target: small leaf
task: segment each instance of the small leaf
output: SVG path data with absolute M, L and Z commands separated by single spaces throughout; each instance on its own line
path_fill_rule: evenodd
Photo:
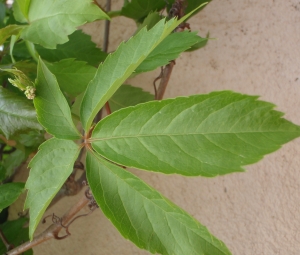
M 80 138 L 80 134 L 74 125 L 71 115 L 71 112 L 67 102 L 64 96 L 60 90 L 59 86 L 55 77 L 49 70 L 40 58 L 38 66 L 38 71 L 36 87 L 36 96 L 34 99 L 34 104 L 37 111 L 38 119 L 39 121 L 49 133 L 58 138 L 74 140 Z
M 96 5 L 90 0 L 62 0 L 58 1 L 38 0 L 31 0 L 27 16 L 29 25 L 22 30 L 21 36 L 24 40 L 28 40 L 34 43 L 39 44 L 46 48 L 55 49 L 57 44 L 62 44 L 68 42 L 68 35 L 74 32 L 77 27 L 97 19 L 109 19 L 109 17 Z
M 7 177 L 12 176 L 12 175 L 17 167 L 21 165 L 21 164 L 25 159 L 25 152 L 21 150 L 17 149 L 17 150 L 13 152 L 9 155 L 3 160 L 3 166 L 5 170 L 5 177 Z
M 186 50 L 188 52 L 189 52 L 197 50 L 206 46 L 207 44 L 209 39 L 212 39 L 210 38 L 209 37 L 209 33 L 206 34 L 208 35 L 204 38 L 200 38 L 202 39 L 197 43 L 191 46 L 192 47 Z
M 29 177 L 26 183 L 26 188 L 28 192 L 24 207 L 25 209 L 29 208 L 30 210 L 29 236 L 32 241 L 33 234 L 40 220 L 51 201 L 72 172 L 74 163 L 79 153 L 80 149 L 73 141 L 63 140 L 52 138 L 41 145 L 38 152 L 28 165 L 31 167 Z
M 139 103 L 143 103 L 154 100 L 154 95 L 153 95 L 148 92 L 144 91 L 140 88 L 134 87 L 130 85 L 122 85 L 111 98 L 109 101 L 110 108 L 112 112 L 129 106 L 133 106 L 139 104 Z
M 16 201 L 20 194 L 23 192 L 24 188 L 24 183 L 9 183 L 1 185 L 0 186 L 0 212 L 5 208 L 9 206 Z
M 258 101 L 257 97 L 240 94 L 228 91 L 210 93 L 209 94 L 150 102 L 119 110 L 99 122 L 92 133 L 92 146 L 102 156 L 120 165 L 169 174 L 175 173 L 190 176 L 200 175 L 210 177 L 243 171 L 242 166 L 257 162 L 265 155 L 279 149 L 281 145 L 295 138 L 300 136 L 300 127 L 282 118 L 282 113 L 273 110 L 274 105 L 263 101 Z
M 49 49 L 46 49 L 39 45 L 36 45 L 36 49 L 42 58 L 42 59 L 46 60 L 50 62 L 56 62 L 68 58 L 74 58 L 77 60 L 84 61 L 93 66 L 99 66 L 100 62 L 104 61 L 107 56 L 107 54 L 100 49 L 96 47 L 96 44 L 91 41 L 91 37 L 89 35 L 85 34 L 79 29 L 69 36 L 69 41 L 66 43 L 61 45 L 57 45 L 57 49 L 53 50 Z
M 14 79 L 9 79 L 10 83 L 14 86 L 18 88 L 23 91 L 24 90 L 29 86 L 33 86 L 33 82 L 21 71 L 15 68 L 13 69 L 0 69 L 1 71 L 10 73 L 11 74 L 14 76 Z
M 154 189 L 132 174 L 125 170 L 104 160 L 89 152 L 87 156 L 87 178 L 95 199 L 104 213 L 110 220 L 125 238 L 130 240 L 140 248 L 148 250 L 152 253 L 181 255 L 227 255 L 231 254 L 225 245 L 219 240 L 210 234 L 208 230 L 187 213 L 167 199 Z
M 11 92 L 4 88 L 0 87 L 0 128 L 6 137 L 7 138 L 17 132 L 22 131 L 31 130 L 29 129 L 41 130 L 42 128 L 38 122 L 36 116 L 36 112 L 30 101 L 23 97 L 18 96 L 14 93 Z
M 137 34 L 125 43 L 121 43 L 118 49 L 112 54 L 108 56 L 104 62 L 100 65 L 94 78 L 89 84 L 84 96 L 81 107 L 81 120 L 84 128 L 87 132 L 91 126 L 93 120 L 97 113 L 124 82 L 142 62 L 178 25 L 192 13 L 190 13 L 179 20 L 172 19 L 165 24 L 163 19 L 154 27 L 148 31 L 144 28 Z
M 151 12 L 153 13 L 149 13 L 149 15 L 144 19 L 142 24 L 139 25 L 137 31 L 134 33 L 138 33 L 142 28 L 147 27 L 147 30 L 149 30 L 157 24 L 160 20 L 164 18 L 160 13 L 156 12 Z
M 85 91 L 89 82 L 91 81 L 95 74 L 97 69 L 94 67 L 87 65 L 86 62 L 78 61 L 71 59 L 64 59 L 59 62 L 46 64 L 49 69 L 56 77 L 61 90 L 65 92 L 69 95 L 75 97 Z
M 28 222 L 28 218 L 19 218 L 19 219 L 11 221 L 7 221 L 1 225 L 0 226 L 1 230 L 2 230 L 5 237 L 7 238 L 8 242 L 16 247 L 25 242 L 29 240 L 28 231 L 28 227 L 24 227 L 24 225 Z M 5 245 L 0 241 L 0 254 L 6 254 L 7 250 Z M 22 255 L 32 255 L 33 253 L 32 249 L 31 249 L 22 253 Z
M 174 60 L 179 57 L 180 53 L 184 52 L 192 46 L 204 39 L 200 37 L 194 32 L 185 31 L 181 32 L 173 33 L 167 36 L 151 53 L 139 66 L 135 71 L 135 73 L 147 72 L 155 69 L 158 67 L 166 65 L 172 60 Z
M 121 15 L 134 19 L 139 20 L 147 16 L 150 12 L 162 10 L 166 5 L 166 2 L 163 0 L 155 0 L 157 1 L 149 0 L 133 0 L 125 5 L 124 5 L 121 11 Z
M 9 25 L 1 29 L 0 30 L 0 45 L 3 45 L 7 39 L 13 35 L 18 35 L 20 31 L 24 28 L 24 26 L 16 25 Z

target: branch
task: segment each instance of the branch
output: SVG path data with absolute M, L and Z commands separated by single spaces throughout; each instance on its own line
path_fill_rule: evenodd
M 34 238 L 32 242 L 28 241 L 17 247 L 7 252 L 6 255 L 17 255 L 22 253 L 30 249 L 39 244 L 56 237 L 58 236 L 58 234 L 63 227 L 63 225 L 66 225 L 80 210 L 88 204 L 90 200 L 84 195 L 62 218 L 62 223 L 61 225 L 53 224 L 48 227 L 45 231 Z
M 0 237 L 7 250 L 8 251 L 12 249 L 13 248 L 15 247 L 11 244 L 9 242 L 5 236 L 1 229 L 0 230 Z
M 171 75 L 172 73 L 173 68 L 175 64 L 175 61 L 171 61 L 168 65 L 164 66 L 166 67 L 164 68 L 160 78 L 161 78 L 159 86 L 157 90 L 156 100 L 162 100 L 167 86 Z

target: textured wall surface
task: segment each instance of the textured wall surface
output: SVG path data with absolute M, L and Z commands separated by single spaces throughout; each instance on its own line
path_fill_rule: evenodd
M 249 94 L 261 95 L 262 99 L 272 102 L 277 105 L 277 109 L 286 113 L 286 118 L 300 125 L 300 0 L 279 1 L 275 0 L 247 0 L 243 1 L 233 0 L 213 0 L 205 9 L 190 21 L 193 30 L 198 30 L 200 35 L 205 36 L 208 30 L 215 40 L 211 40 L 205 48 L 193 53 L 185 53 L 178 59 L 165 97 L 205 93 L 216 90 L 233 90 Z M 136 171 L 137 174 L 208 227 L 210 231 L 226 243 L 235 255 L 300 255 L 300 138 L 286 145 L 279 151 L 265 157 L 260 163 L 246 167 L 247 172 L 212 179 L 200 178 L 188 178 Z M 35 248 L 35 254 L 55 254 L 140 255 L 148 253 L 139 249 L 121 237 L 108 220 L 97 210 L 92 215 L 78 220 L 70 228 L 72 236 L 62 241 L 50 241 Z M 128 38 L 134 30 L 135 23 L 125 18 L 115 18 L 112 22 L 111 44 L 110 50 L 115 49 L 119 42 Z M 160 73 L 157 71 L 142 75 L 128 82 L 151 91 L 153 79 Z M 97 22 L 84 27 L 85 32 L 93 35 L 93 40 L 102 46 L 103 22 Z M 66 199 L 61 201 L 47 212 L 62 215 L 80 197 L 75 197 L 70 200 Z M 118 9 L 123 1 L 114 1 L 113 9 Z M 46 226 L 40 226 L 39 231 L 43 230 Z

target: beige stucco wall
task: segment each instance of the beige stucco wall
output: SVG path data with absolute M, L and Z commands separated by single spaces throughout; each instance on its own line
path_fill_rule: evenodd
M 190 21 L 193 30 L 199 30 L 200 35 L 204 36 L 208 30 L 211 37 L 219 39 L 210 41 L 206 48 L 193 53 L 186 53 L 176 61 L 175 69 L 165 96 L 170 97 L 200 93 L 205 93 L 215 90 L 233 90 L 249 94 L 261 95 L 262 99 L 272 102 L 277 105 L 277 109 L 286 113 L 286 118 L 300 125 L 300 0 L 279 1 L 275 0 L 244 0 L 213 0 L 205 9 Z M 286 145 L 279 151 L 265 157 L 260 163 L 246 167 L 247 172 L 212 179 L 202 178 L 186 178 L 179 176 L 167 176 L 153 173 L 133 171 L 187 211 L 210 229 L 212 233 L 224 241 L 235 255 L 300 255 L 300 138 Z M 50 241 L 35 248 L 35 254 L 87 254 L 112 255 L 116 254 L 135 255 L 148 254 L 122 238 L 99 209 L 88 217 L 80 219 L 70 228 L 72 236 L 62 241 Z M 120 41 L 129 37 L 133 31 L 134 23 L 126 18 L 117 18 L 112 21 L 111 50 L 113 50 Z M 142 75 L 129 82 L 134 85 L 141 86 L 148 90 L 152 90 L 152 81 L 160 71 Z M 93 39 L 101 46 L 102 30 L 102 21 L 85 27 L 85 31 L 93 35 Z M 62 215 L 79 197 L 64 199 L 48 212 Z M 113 9 L 118 9 L 123 1 L 114 1 Z M 39 231 L 46 227 L 40 226 Z

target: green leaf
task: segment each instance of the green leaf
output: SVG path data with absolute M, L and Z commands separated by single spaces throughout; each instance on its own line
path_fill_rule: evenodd
M 197 43 L 191 46 L 192 47 L 188 49 L 185 51 L 189 52 L 197 50 L 206 46 L 208 42 L 208 40 L 212 38 L 209 38 L 209 37 L 209 33 L 208 32 L 205 38 L 201 38 L 201 40 Z
M 87 178 L 95 199 L 104 213 L 110 220 L 125 238 L 130 240 L 140 248 L 148 250 L 152 253 L 181 255 L 227 255 L 231 254 L 225 245 L 219 240 L 210 234 L 208 230 L 187 213 L 167 199 L 163 197 L 160 193 L 129 172 L 94 155 L 89 152 L 87 156 L 86 167 L 87 165 Z
M 3 45 L 7 39 L 13 35 L 18 35 L 21 30 L 22 30 L 24 26 L 16 25 L 10 25 L 5 27 L 1 29 L 0 30 L 0 45 Z
M 32 241 L 33 234 L 43 214 L 53 198 L 60 189 L 66 180 L 72 172 L 74 163 L 79 153 L 80 149 L 73 141 L 63 140 L 52 138 L 41 145 L 38 152 L 32 160 L 29 165 L 31 168 L 29 176 L 25 186 L 28 192 L 24 207 L 25 209 L 30 208 L 30 213 L 29 236 Z
M 143 103 L 154 100 L 154 95 L 153 95 L 148 92 L 144 91 L 140 88 L 134 87 L 130 85 L 122 85 L 111 98 L 109 101 L 110 108 L 112 112 L 129 106 L 133 106 L 139 104 L 139 103 Z
M 142 28 L 147 27 L 148 31 L 149 30 L 153 27 L 163 18 L 164 18 L 161 14 L 157 12 L 152 12 L 154 13 L 151 13 L 144 19 L 142 24 L 139 25 L 137 31 L 134 33 L 138 33 Z
M 24 90 L 25 90 L 27 86 L 32 86 L 34 85 L 32 81 L 21 71 L 15 68 L 13 69 L 0 69 L 1 71 L 10 73 L 11 74 L 14 76 L 14 79 L 11 79 L 9 80 L 12 85 L 18 88 L 23 91 Z
M 0 212 L 5 208 L 9 206 L 16 201 L 20 194 L 23 192 L 24 188 L 24 183 L 9 183 L 1 185 L 0 186 Z
M 36 44 L 40 44 L 46 48 L 55 49 L 57 44 L 62 44 L 68 42 L 68 35 L 72 34 L 76 29 L 79 26 L 97 19 L 109 19 L 109 17 L 96 5 L 90 0 L 62 0 L 58 1 L 38 0 L 31 0 L 27 16 L 29 25 L 22 30 L 21 36 L 24 40 L 28 40 Z
M 282 118 L 282 113 L 273 110 L 274 105 L 263 101 L 258 101 L 257 97 L 239 94 L 229 91 L 222 91 L 209 94 L 165 100 L 159 102 L 155 101 L 123 109 L 112 114 L 101 121 L 95 128 L 92 135 L 92 146 L 102 156 L 120 165 L 169 174 L 175 173 L 190 176 L 200 175 L 209 177 L 243 171 L 242 166 L 258 162 L 264 155 L 279 149 L 281 145 L 295 138 L 300 136 L 300 127 Z
M 39 121 L 49 133 L 58 138 L 74 140 L 80 138 L 80 134 L 74 125 L 71 115 L 71 112 L 68 104 L 58 85 L 57 81 L 55 77 L 49 70 L 42 60 L 40 58 L 38 65 L 38 70 L 36 88 L 36 96 L 34 99 L 34 104 L 37 111 L 38 119 Z
M 24 227 L 24 225 L 28 222 L 28 218 L 19 218 L 19 219 L 11 221 L 7 221 L 1 225 L 0 226 L 1 230 L 2 230 L 5 237 L 6 237 L 10 244 L 13 244 L 15 248 L 16 247 L 25 242 L 29 240 L 28 233 L 28 227 Z M 7 251 L 5 245 L 0 240 L 0 254 L 6 254 Z M 28 250 L 21 254 L 23 255 L 32 255 L 33 253 L 32 249 Z
M 28 14 L 29 8 L 31 1 L 32 0 L 15 0 L 13 4 L 13 13 L 16 20 L 22 23 L 28 22 Z
M 64 59 L 59 62 L 46 64 L 49 69 L 56 77 L 61 90 L 65 92 L 69 95 L 75 97 L 85 91 L 89 82 L 90 82 L 95 75 L 97 68 L 87 65 L 86 62 L 78 61 L 71 59 Z
M 155 69 L 158 67 L 166 65 L 172 60 L 174 60 L 179 57 L 180 54 L 188 49 L 193 45 L 202 41 L 203 41 L 203 38 L 199 37 L 196 32 L 183 31 L 183 32 L 173 33 L 167 36 L 151 53 L 139 66 L 135 71 L 135 73 L 147 72 Z
M 96 47 L 96 44 L 91 41 L 91 37 L 89 35 L 85 34 L 80 30 L 76 30 L 73 34 L 69 36 L 69 41 L 66 43 L 61 45 L 57 45 L 57 49 L 53 50 L 43 48 L 42 46 L 36 45 L 36 49 L 42 58 L 43 59 L 52 62 L 56 62 L 68 58 L 74 58 L 78 60 L 87 62 L 88 64 L 93 66 L 97 66 L 107 57 L 107 53 L 104 52 L 100 49 Z
M 41 130 L 42 128 L 38 122 L 36 116 L 36 112 L 30 101 L 23 97 L 18 96 L 14 93 L 11 92 L 4 88 L 0 87 L 0 128 L 6 137 L 7 138 L 17 132 L 22 131 L 31 130 L 29 129 Z
M 81 119 L 84 128 L 87 132 L 91 126 L 93 120 L 97 113 L 101 108 L 124 82 L 142 62 L 178 25 L 192 13 L 190 13 L 178 21 L 176 19 L 172 19 L 166 23 L 163 19 L 154 27 L 148 31 L 144 28 L 137 34 L 125 43 L 121 43 L 118 49 L 112 54 L 107 57 L 103 64 L 100 65 L 94 78 L 89 84 L 83 99 L 81 109 Z
M 21 164 L 25 159 L 25 152 L 17 149 L 17 150 L 13 152 L 8 156 L 4 159 L 3 164 L 4 169 L 5 167 L 5 177 L 8 177 L 12 175 L 17 167 L 21 165 Z
M 197 8 L 197 7 L 201 5 L 202 7 L 196 10 L 192 15 L 192 16 L 196 14 L 200 11 L 205 7 L 206 7 L 208 2 L 209 3 L 213 0 L 190 0 L 186 1 L 187 3 L 187 8 L 185 9 L 185 13 L 188 13 L 192 11 Z
M 155 0 L 157 1 L 149 0 L 133 0 L 125 5 L 124 5 L 121 11 L 121 15 L 134 19 L 138 20 L 143 18 L 147 16 L 150 12 L 162 10 L 166 5 L 166 2 L 163 0 Z

